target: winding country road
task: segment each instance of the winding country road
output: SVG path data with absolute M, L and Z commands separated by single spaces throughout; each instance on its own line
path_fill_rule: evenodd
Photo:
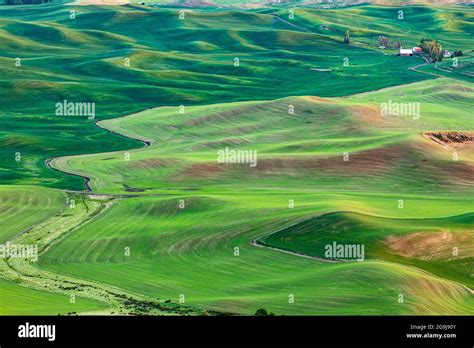
M 426 63 L 426 62 L 408 68 L 408 70 L 414 71 L 420 73 L 427 75 L 433 76 L 439 78 L 445 77 L 444 76 L 437 74 L 434 73 L 417 70 L 418 68 L 432 64 L 433 63 Z
M 65 190 L 69 192 L 86 193 L 92 193 L 93 191 L 92 187 L 90 186 L 91 178 L 87 176 L 76 173 L 68 172 L 56 167 L 51 162 L 56 159 L 62 157 L 58 157 L 45 160 L 45 166 L 52 170 L 57 171 L 66 175 L 71 176 L 75 176 L 84 179 L 85 191 L 79 191 Z M 114 131 L 100 124 L 103 121 L 99 120 L 99 121 L 94 122 L 94 125 L 106 131 L 121 137 L 141 142 L 145 147 L 149 147 L 153 145 L 153 141 L 133 137 L 120 133 Z M 137 195 L 118 195 L 102 194 L 104 195 L 113 197 L 117 196 L 121 196 L 123 197 L 128 196 L 133 197 Z M 131 115 L 125 115 L 117 118 L 115 119 L 125 118 Z M 146 109 L 141 111 L 145 111 L 150 109 Z M 127 151 L 126 149 L 122 151 Z

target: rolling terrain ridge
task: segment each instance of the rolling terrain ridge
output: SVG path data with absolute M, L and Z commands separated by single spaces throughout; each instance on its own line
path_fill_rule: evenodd
M 138 197 L 125 199 L 86 228 L 80 229 L 44 256 L 39 264 L 49 269 L 122 286 L 131 291 L 142 291 L 150 296 L 165 294 L 176 301 L 181 293 L 195 306 L 248 314 L 260 306 L 282 314 L 383 314 L 387 309 L 392 314 L 472 313 L 472 257 L 470 251 L 473 241 L 472 201 L 473 183 L 472 143 L 444 146 L 424 136 L 427 131 L 454 129 L 469 134 L 472 127 L 469 106 L 471 84 L 440 79 L 342 98 L 291 97 L 273 101 L 232 103 L 190 107 L 181 115 L 176 108 L 157 108 L 122 118 L 104 121 L 100 125 L 117 133 L 149 141 L 151 146 L 131 151 L 56 158 L 50 164 L 63 171 L 89 176 L 92 190 L 109 194 L 132 194 Z M 309 255 L 322 256 L 324 245 L 333 241 L 365 244 L 367 258 L 364 262 L 330 263 L 254 247 L 251 242 L 264 235 L 263 244 Z M 379 101 L 393 99 L 399 102 L 421 101 L 420 118 L 382 116 L 377 111 Z M 247 164 L 218 164 L 216 152 L 225 147 L 258 150 L 258 165 L 253 168 Z M 381 285 L 398 284 L 398 294 L 408 294 L 412 301 L 400 307 L 393 292 Z M 346 273 L 349 294 L 335 288 L 343 285 L 339 276 Z M 359 293 L 358 284 L 367 284 L 378 291 Z M 292 293 L 302 301 L 291 306 L 284 300 Z M 308 222 L 308 237 L 297 231 Z M 293 223 L 297 225 L 275 234 L 269 234 Z M 461 256 L 453 257 L 452 247 L 461 249 Z M 440 297 L 427 295 L 432 291 L 446 294 Z M 439 99 L 446 101 L 441 110 L 437 103 Z M 458 152 L 459 160 L 453 161 L 452 152 Z M 288 113 L 288 105 L 294 105 L 294 114 Z M 349 161 L 343 161 L 343 153 L 349 153 Z M 403 210 L 398 207 L 400 199 L 404 202 Z M 327 225 L 323 220 L 335 216 Z M 294 201 L 295 207 L 289 208 L 289 201 Z M 132 255 L 123 255 L 127 247 Z M 457 118 L 449 117 L 455 109 Z M 404 242 L 414 237 L 416 243 Z M 310 220 L 318 212 L 324 214 Z M 466 104 L 457 102 L 466 97 Z M 233 254 L 237 246 L 239 257 Z
M 298 7 L 292 20 L 286 7 L 272 6 L 245 11 L 234 8 L 188 8 L 180 20 L 179 7 L 127 6 L 82 6 L 63 1 L 22 8 L 0 6 L 0 97 L 3 101 L 0 120 L 0 243 L 33 243 L 40 246 L 39 262 L 8 258 L 0 263 L 0 314 L 183 314 L 253 314 L 260 307 L 280 315 L 465 315 L 474 313 L 472 272 L 474 257 L 474 145 L 472 59 L 473 10 L 468 7 L 404 6 L 404 21 L 397 20 L 397 7 L 364 5 L 332 10 Z M 458 70 L 446 62 L 438 66 L 424 64 L 420 57 L 396 57 L 393 50 L 377 49 L 379 34 L 413 47 L 423 37 L 437 37 L 447 48 L 467 51 Z M 364 262 L 324 259 L 324 247 L 334 242 L 365 245 Z M 56 116 L 57 101 L 95 102 L 96 118 Z M 219 163 L 219 152 L 227 150 L 247 150 L 255 154 L 255 163 Z M 408 115 L 382 115 L 383 104 L 417 106 L 419 111 Z M 351 46 L 341 43 L 346 30 L 351 30 Z M 70 9 L 77 11 L 75 19 L 70 19 Z M 73 304 L 69 301 L 71 294 L 79 299 Z

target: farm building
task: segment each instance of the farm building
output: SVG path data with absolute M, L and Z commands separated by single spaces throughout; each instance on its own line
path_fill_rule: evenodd
M 411 49 L 406 49 L 400 48 L 399 55 L 402 56 L 412 56 L 413 54 L 413 50 Z
M 447 50 L 446 49 L 443 53 L 443 57 L 446 58 L 451 58 L 453 56 L 453 52 L 451 52 Z

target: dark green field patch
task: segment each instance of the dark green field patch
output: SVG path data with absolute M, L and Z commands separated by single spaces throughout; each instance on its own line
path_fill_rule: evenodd
M 259 244 L 293 252 L 330 260 L 334 259 L 344 261 L 346 258 L 327 257 L 326 251 L 335 245 L 357 245 L 364 246 L 365 259 L 384 259 L 406 264 L 414 265 L 450 279 L 460 281 L 469 286 L 473 284 L 470 275 L 474 258 L 465 252 L 468 256 L 454 257 L 451 249 L 445 250 L 442 259 L 438 256 L 430 258 L 430 249 L 420 253 L 423 257 L 409 257 L 401 251 L 390 247 L 394 239 L 419 233 L 427 234 L 425 239 L 441 233 L 456 234 L 461 232 L 470 240 L 474 240 L 474 213 L 465 214 L 451 217 L 428 219 L 400 219 L 372 216 L 351 212 L 334 212 L 315 217 L 268 235 L 257 240 Z M 405 248 L 411 249 L 424 247 L 408 241 Z M 471 244 L 465 242 L 453 245 L 459 248 Z M 440 239 L 438 243 L 446 243 L 446 240 Z M 356 261 L 352 258 L 346 261 Z

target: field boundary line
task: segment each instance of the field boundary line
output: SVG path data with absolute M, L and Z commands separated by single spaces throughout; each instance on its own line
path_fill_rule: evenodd
M 250 241 L 252 246 L 284 253 L 296 256 L 328 263 L 349 263 L 358 262 L 360 261 L 344 260 L 340 260 L 336 259 L 332 260 L 306 254 L 283 249 L 278 247 L 274 247 L 258 242 L 261 239 L 282 231 L 286 229 L 297 225 L 302 222 L 306 221 L 326 215 L 336 213 L 352 213 L 355 211 L 343 210 L 332 210 L 319 213 L 313 216 L 281 228 L 275 231 L 268 232 Z M 373 259 L 368 262 L 374 262 L 392 264 L 413 268 L 429 276 L 461 287 L 473 296 L 474 290 L 468 286 L 462 283 L 449 279 L 444 278 L 416 266 L 401 264 L 396 262 L 377 259 Z

